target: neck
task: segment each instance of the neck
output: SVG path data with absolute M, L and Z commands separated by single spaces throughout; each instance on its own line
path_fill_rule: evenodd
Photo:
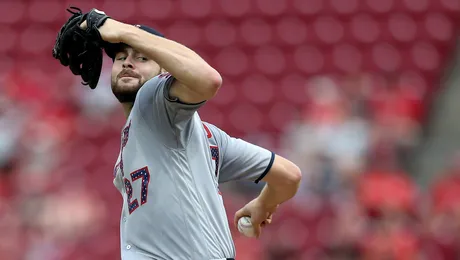
M 135 103 L 129 102 L 125 103 L 122 103 L 123 110 L 125 115 L 126 119 L 128 118 L 133 107 L 133 104 Z

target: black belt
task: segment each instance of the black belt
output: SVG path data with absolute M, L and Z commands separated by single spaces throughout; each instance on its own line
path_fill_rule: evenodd
M 227 258 L 227 260 L 236 260 L 233 258 Z

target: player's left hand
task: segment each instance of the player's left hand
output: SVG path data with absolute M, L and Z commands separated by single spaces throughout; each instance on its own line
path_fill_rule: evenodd
M 264 227 L 272 222 L 272 216 L 275 212 L 278 206 L 274 207 L 268 207 L 261 202 L 258 197 L 247 204 L 242 208 L 235 213 L 234 220 L 234 224 L 236 228 L 238 226 L 238 222 L 240 218 L 246 216 L 251 218 L 251 221 L 257 238 L 259 238 L 263 227 Z
M 123 27 L 128 25 L 111 18 L 108 18 L 101 27 L 97 28 L 101 36 L 102 40 L 103 40 L 110 43 L 117 43 L 121 42 L 121 38 L 122 32 Z M 86 30 L 87 26 L 87 21 L 84 21 L 84 22 L 80 24 L 80 28 L 84 30 Z

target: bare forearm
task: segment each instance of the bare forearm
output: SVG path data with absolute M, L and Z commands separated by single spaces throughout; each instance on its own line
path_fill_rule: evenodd
M 288 185 L 278 186 L 274 185 L 266 184 L 260 194 L 258 198 L 267 208 L 273 208 L 282 203 L 292 198 L 296 193 L 299 187 L 299 182 L 295 183 Z
M 278 155 L 275 155 L 275 159 L 271 168 L 267 175 L 264 177 L 264 181 L 267 183 L 258 198 L 263 204 L 268 205 L 267 207 L 273 207 L 282 203 L 288 200 L 293 197 L 296 193 L 300 185 L 302 175 L 300 168 L 290 161 Z
M 185 85 L 192 87 L 196 86 L 205 87 L 214 84 L 211 75 L 217 74 L 215 70 L 210 66 L 195 52 L 183 45 L 174 41 L 153 35 L 128 24 L 122 24 L 124 33 L 122 35 L 121 42 L 126 43 L 144 54 L 155 61 L 163 68 L 174 76 L 178 80 Z

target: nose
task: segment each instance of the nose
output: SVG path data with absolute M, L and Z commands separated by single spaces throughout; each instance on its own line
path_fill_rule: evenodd
M 134 66 L 132 62 L 131 61 L 131 57 L 128 56 L 124 61 L 122 65 L 123 69 L 130 68 L 130 69 L 134 69 Z

